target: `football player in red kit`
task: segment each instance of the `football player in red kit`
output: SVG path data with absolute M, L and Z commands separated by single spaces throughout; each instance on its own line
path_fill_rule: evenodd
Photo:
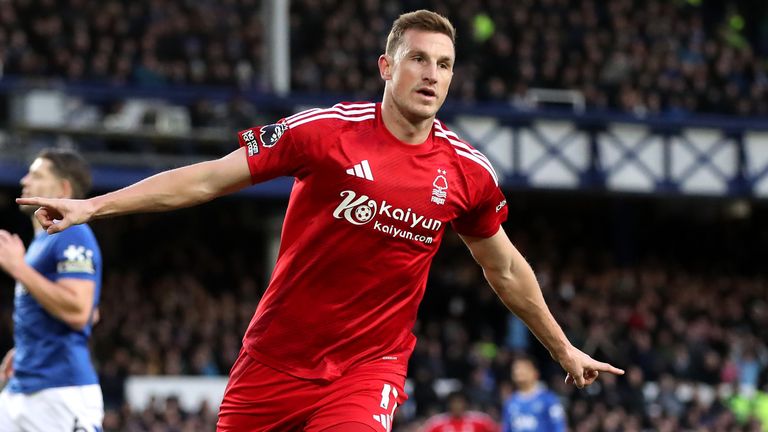
M 500 426 L 495 422 L 491 416 L 485 413 L 468 409 L 468 401 L 466 395 L 459 391 L 448 394 L 447 401 L 447 412 L 435 415 L 427 420 L 421 428 L 421 432 L 501 432 Z
M 445 17 L 423 10 L 401 15 L 393 24 L 384 53 L 377 62 L 385 87 L 382 103 L 341 103 L 330 108 L 308 110 L 266 125 L 239 132 L 240 148 L 223 158 L 164 172 L 117 191 L 87 200 L 20 199 L 19 203 L 42 206 L 36 216 L 51 233 L 92 219 L 137 212 L 162 211 L 195 205 L 275 177 L 290 176 L 295 178 L 283 226 L 279 256 L 269 285 L 244 336 L 241 354 L 233 367 L 220 410 L 218 431 L 389 431 L 396 407 L 407 398 L 403 389 L 408 361 L 416 340 L 411 331 L 426 284 L 429 267 L 448 223 L 459 233 L 502 302 L 527 324 L 567 373 L 567 380 L 580 387 L 593 383 L 599 372 L 624 373 L 611 365 L 596 361 L 573 346 L 548 310 L 532 270 L 500 227 L 507 215 L 506 201 L 499 187 L 499 180 L 487 158 L 434 118 L 449 90 L 455 58 L 453 26 Z

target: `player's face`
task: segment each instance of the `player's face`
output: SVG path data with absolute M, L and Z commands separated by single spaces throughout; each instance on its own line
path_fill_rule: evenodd
M 449 411 L 452 415 L 458 416 L 463 414 L 466 410 L 467 406 L 466 400 L 461 397 L 454 397 L 449 400 L 448 407 Z
M 61 198 L 65 196 L 65 182 L 54 174 L 49 160 L 42 158 L 36 158 L 30 166 L 27 174 L 22 178 L 20 182 L 22 188 L 21 197 L 27 197 Z M 30 206 L 19 206 L 22 211 L 29 214 L 33 213 L 38 207 Z
M 513 363 L 512 370 L 512 377 L 516 386 L 521 389 L 526 389 L 535 384 L 538 379 L 538 372 L 532 363 L 527 360 L 518 360 Z
M 455 56 L 454 46 L 449 36 L 441 33 L 423 31 L 411 29 L 404 32 L 403 41 L 396 51 L 393 58 L 388 58 L 390 67 L 381 74 L 389 81 L 388 85 L 390 94 L 394 103 L 405 117 L 414 122 L 433 118 L 445 100 L 452 79 Z

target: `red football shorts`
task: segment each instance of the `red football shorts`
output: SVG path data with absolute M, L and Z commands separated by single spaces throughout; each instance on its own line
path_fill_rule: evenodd
M 387 432 L 391 430 L 395 409 L 407 399 L 404 389 L 405 377 L 397 373 L 377 371 L 377 363 L 368 364 L 350 369 L 341 377 L 331 382 L 323 380 L 308 380 L 292 376 L 260 363 L 242 350 L 233 367 L 220 409 L 217 428 L 218 432 L 304 431 L 309 432 L 333 431 L 340 425 L 345 425 L 347 430 L 354 430 L 357 423 L 361 427 L 357 430 Z

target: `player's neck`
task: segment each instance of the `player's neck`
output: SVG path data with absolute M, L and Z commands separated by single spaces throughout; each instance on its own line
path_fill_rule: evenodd
M 539 387 L 538 383 L 533 383 L 533 384 L 522 387 L 522 385 L 519 389 L 519 392 L 524 395 L 527 396 L 531 395 L 537 392 Z
M 381 106 L 381 114 L 384 125 L 390 133 L 402 142 L 407 144 L 418 145 L 423 143 L 430 135 L 434 121 L 434 117 L 416 121 L 409 120 L 406 116 L 394 102 L 385 94 Z

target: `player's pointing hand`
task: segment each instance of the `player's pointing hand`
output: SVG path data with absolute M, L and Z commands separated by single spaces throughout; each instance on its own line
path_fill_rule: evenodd
M 36 219 L 46 231 L 50 234 L 58 233 L 71 226 L 88 222 L 93 214 L 87 200 L 59 199 L 54 199 L 34 197 L 28 198 L 17 198 L 16 203 L 20 205 L 38 206 L 39 208 L 35 213 Z
M 565 382 L 569 384 L 574 384 L 579 388 L 583 388 L 593 383 L 598 377 L 600 372 L 604 372 L 619 375 L 624 375 L 624 370 L 615 367 L 607 363 L 595 360 L 585 353 L 572 346 L 568 353 L 563 359 L 559 359 L 561 366 L 566 370 L 567 374 Z

